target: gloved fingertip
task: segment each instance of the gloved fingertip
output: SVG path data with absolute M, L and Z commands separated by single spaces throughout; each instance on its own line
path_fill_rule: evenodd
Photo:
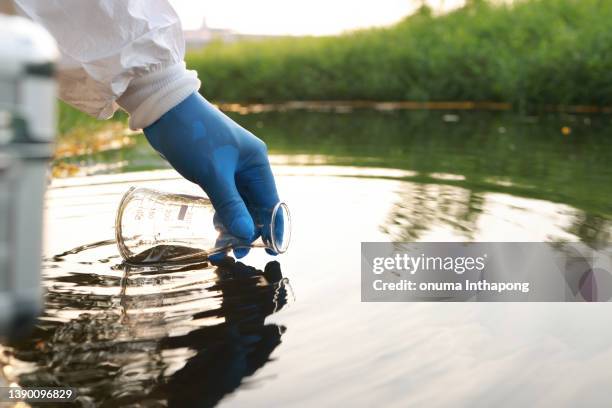
M 224 252 L 222 252 L 218 253 L 212 254 L 208 256 L 209 261 L 214 265 L 216 265 L 222 262 L 227 256 L 228 255 Z
M 238 259 L 240 259 L 244 257 L 249 253 L 250 249 L 248 248 L 234 248 L 233 250 L 234 256 Z
M 267 253 L 272 256 L 276 256 L 278 255 L 275 251 L 271 250 L 273 249 L 265 248 L 266 253 Z
M 233 220 L 229 228 L 230 233 L 236 237 L 243 239 L 250 239 L 254 234 L 255 227 L 252 220 L 249 216 L 244 215 L 240 215 Z

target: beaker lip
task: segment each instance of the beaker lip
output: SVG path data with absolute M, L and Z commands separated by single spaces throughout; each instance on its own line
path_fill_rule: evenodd
M 279 201 L 273 208 L 271 217 L 270 228 L 271 245 L 273 250 L 278 254 L 282 254 L 287 251 L 291 238 L 291 217 L 288 205 L 284 201 Z M 279 240 L 276 234 L 276 226 L 277 218 L 276 218 L 278 211 L 282 211 L 283 216 L 282 218 L 284 225 L 282 238 Z

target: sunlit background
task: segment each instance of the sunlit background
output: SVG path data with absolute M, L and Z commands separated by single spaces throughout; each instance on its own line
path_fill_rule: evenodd
M 322 35 L 337 34 L 344 31 L 375 26 L 389 25 L 414 12 L 420 5 L 427 4 L 438 12 L 450 10 L 464 4 L 466 0 L 376 0 L 358 0 L 349 2 L 337 0 L 284 1 L 274 0 L 251 1 L 245 0 L 213 0 L 198 2 L 191 0 L 169 0 L 180 16 L 185 29 L 192 30 L 201 27 L 204 20 L 210 28 L 220 28 L 232 30 L 238 33 L 266 35 Z

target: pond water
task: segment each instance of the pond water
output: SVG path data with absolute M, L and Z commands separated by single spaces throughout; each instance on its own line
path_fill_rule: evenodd
M 25 386 L 73 386 L 79 390 L 79 406 L 381 406 L 608 406 L 612 401 L 608 388 L 612 375 L 612 329 L 609 304 L 361 303 L 360 298 L 360 242 L 369 241 L 580 241 L 592 244 L 608 242 L 612 231 L 612 142 L 609 118 L 570 116 L 539 119 L 496 114 L 353 111 L 292 111 L 237 115 L 236 119 L 268 142 L 281 197 L 289 203 L 293 218 L 293 238 L 288 254 L 274 258 L 254 249 L 244 260 L 215 267 L 202 263 L 170 268 L 136 268 L 123 265 L 112 241 L 114 213 L 122 194 L 132 185 L 192 193 L 198 190 L 167 167 L 140 136 L 130 148 L 75 159 L 91 176 L 54 180 L 46 196 L 46 258 L 43 268 L 46 310 L 30 338 L 3 346 L 1 364 L 5 378 Z M 98 242 L 79 251 L 64 251 Z

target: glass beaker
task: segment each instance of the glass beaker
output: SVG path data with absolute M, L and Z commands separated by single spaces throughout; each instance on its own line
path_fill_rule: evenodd
M 116 215 L 115 228 L 116 242 L 121 255 L 127 262 L 139 264 L 148 263 L 183 262 L 206 258 L 211 255 L 242 247 L 256 247 L 267 248 L 279 254 L 286 252 L 290 240 L 291 224 L 288 206 L 280 201 L 272 209 L 256 209 L 251 211 L 259 237 L 253 242 L 246 241 L 230 235 L 217 219 L 214 208 L 208 198 L 184 194 L 169 193 L 147 188 L 131 187 L 123 196 Z M 264 219 L 269 220 L 269 224 L 263 223 Z

